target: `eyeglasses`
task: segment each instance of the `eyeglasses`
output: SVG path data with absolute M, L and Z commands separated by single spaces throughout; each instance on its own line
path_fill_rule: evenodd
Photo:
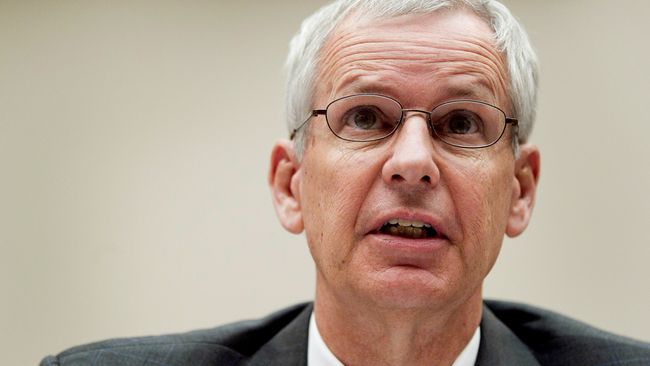
M 405 109 L 396 99 L 378 94 L 355 94 L 339 98 L 329 103 L 325 109 L 315 109 L 307 119 L 290 134 L 292 140 L 298 131 L 313 117 L 324 114 L 329 128 L 338 138 L 348 141 L 357 142 L 369 142 L 376 141 L 389 137 L 397 130 L 404 119 L 405 114 L 409 112 L 423 113 L 427 115 L 427 123 L 431 134 L 447 144 L 463 148 L 483 148 L 495 144 L 503 135 L 508 124 L 518 126 L 517 119 L 507 117 L 504 111 L 497 107 L 485 102 L 470 100 L 454 100 L 443 103 L 435 107 L 430 111 L 415 109 Z

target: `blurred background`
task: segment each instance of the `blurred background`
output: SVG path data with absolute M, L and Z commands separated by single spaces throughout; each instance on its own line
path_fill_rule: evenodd
M 258 317 L 313 296 L 313 267 L 303 237 L 290 235 L 277 224 L 266 182 L 270 150 L 276 138 L 285 137 L 283 64 L 289 40 L 303 18 L 325 3 L 317 0 L 235 1 L 0 1 L 0 337 L 2 365 L 34 365 L 44 356 L 77 344 L 112 337 L 168 333 L 208 327 L 238 319 Z M 536 1 L 505 1 L 528 30 L 542 62 L 540 109 L 532 138 L 542 149 L 542 174 L 536 210 L 530 229 L 517 240 L 506 240 L 501 257 L 486 284 L 486 296 L 531 303 L 552 309 L 612 331 L 650 342 L 650 265 L 650 196 L 650 113 L 649 1 L 562 0 Z

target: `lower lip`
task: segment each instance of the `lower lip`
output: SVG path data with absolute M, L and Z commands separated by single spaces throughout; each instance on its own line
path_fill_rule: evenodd
M 378 251 L 378 254 L 390 257 L 419 259 L 430 257 L 451 245 L 447 239 L 438 237 L 432 238 L 412 239 L 396 236 L 380 233 L 373 233 L 368 235 L 369 243 L 374 250 Z

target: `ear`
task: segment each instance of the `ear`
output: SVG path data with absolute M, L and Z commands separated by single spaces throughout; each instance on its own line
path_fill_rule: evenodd
M 299 173 L 300 164 L 295 155 L 294 146 L 292 141 L 282 140 L 275 144 L 272 151 L 268 180 L 276 213 L 283 227 L 290 232 L 296 234 L 300 233 L 304 229 L 300 200 L 300 195 L 301 177 Z
M 514 237 L 519 235 L 526 229 L 531 217 L 535 201 L 536 190 L 540 171 L 540 153 L 536 146 L 529 144 L 522 144 L 519 149 L 519 154 L 516 160 L 513 182 L 513 188 L 510 215 L 507 222 L 506 233 L 509 237 Z

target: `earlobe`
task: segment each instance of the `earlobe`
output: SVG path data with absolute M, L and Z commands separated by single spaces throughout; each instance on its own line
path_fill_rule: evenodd
M 513 191 L 511 205 L 510 215 L 507 222 L 506 233 L 509 237 L 514 237 L 520 235 L 526 228 L 530 220 L 534 206 L 537 184 L 539 179 L 540 167 L 540 155 L 537 147 L 530 144 L 524 144 L 520 146 L 518 157 L 515 163 L 515 168 L 513 180 Z
M 293 142 L 286 140 L 282 140 L 276 143 L 272 151 L 270 166 L 268 177 L 268 183 L 271 190 L 273 202 L 278 218 L 285 229 L 292 233 L 297 234 L 301 232 L 304 228 L 301 209 L 300 198 L 300 165 L 295 156 Z

